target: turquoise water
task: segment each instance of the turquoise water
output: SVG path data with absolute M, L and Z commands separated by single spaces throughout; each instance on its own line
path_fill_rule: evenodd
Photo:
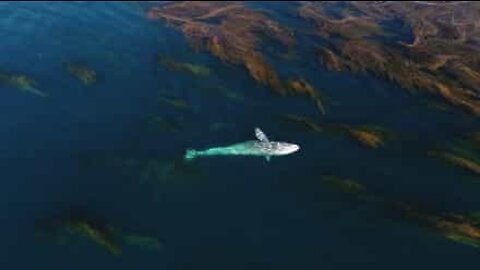
M 478 119 L 459 111 L 443 112 L 424 106 L 429 97 L 412 95 L 396 86 L 370 76 L 327 71 L 311 57 L 314 53 L 309 36 L 300 34 L 302 56 L 289 62 L 274 57 L 277 47 L 273 43 L 263 48 L 282 78 L 300 74 L 327 97 L 326 115 L 322 117 L 307 98 L 278 96 L 253 81 L 242 67 L 226 64 L 206 53 L 196 53 L 189 47 L 181 33 L 158 22 L 145 19 L 145 9 L 155 3 L 114 2 L 28 3 L 1 2 L 0 7 L 0 70 L 7 73 L 26 74 L 38 82 L 37 88 L 50 95 L 45 99 L 3 84 L 0 88 L 1 214 L 0 265 L 2 269 L 86 269 L 131 269 L 138 266 L 147 269 L 347 269 L 358 266 L 373 269 L 468 268 L 477 264 L 479 253 L 475 248 L 450 241 L 409 221 L 380 204 L 369 203 L 330 189 L 320 183 L 320 177 L 328 174 L 357 179 L 373 193 L 393 201 L 406 201 L 434 211 L 468 212 L 480 210 L 480 183 L 475 175 L 427 156 L 426 152 L 479 127 Z M 113 256 L 90 241 L 77 237 L 64 246 L 38 239 L 37 221 L 61 216 L 76 208 L 90 218 L 95 217 L 123 230 L 156 238 L 163 244 L 159 251 L 126 246 L 121 256 Z M 176 169 L 175 163 L 188 147 L 203 148 L 253 139 L 256 125 L 272 139 L 299 143 L 301 151 L 290 156 L 274 158 L 268 164 L 263 158 L 243 157 L 199 159 L 185 169 Z M 346 136 L 326 136 L 309 131 L 280 117 L 284 112 L 308 116 L 320 123 L 373 124 L 393 130 L 398 136 L 385 147 L 374 151 L 363 148 Z M 155 63 L 157 53 L 185 62 L 208 66 L 214 74 L 206 78 L 169 71 Z M 65 71 L 64 62 L 84 63 L 99 73 L 99 83 L 87 88 Z M 300 29 L 308 25 L 282 12 L 289 4 L 252 3 Z M 184 99 L 191 108 L 183 110 L 158 101 L 159 94 Z M 241 100 L 230 100 L 208 88 L 223 87 L 240 96 Z M 151 123 L 154 116 L 169 120 L 175 128 L 163 129 Z

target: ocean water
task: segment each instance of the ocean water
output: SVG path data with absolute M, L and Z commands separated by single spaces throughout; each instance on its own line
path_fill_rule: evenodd
M 244 68 L 223 63 L 209 54 L 192 50 L 181 33 L 163 23 L 145 19 L 145 9 L 156 3 L 117 2 L 1 2 L 0 7 L 0 71 L 31 76 L 38 82 L 37 88 L 49 95 L 45 99 L 4 84 L 0 86 L 0 161 L 2 179 L 0 191 L 0 269 L 7 269 L 242 269 L 350 269 L 355 266 L 376 269 L 466 269 L 478 264 L 479 254 L 477 249 L 451 241 L 410 221 L 381 204 L 366 202 L 321 185 L 321 176 L 334 175 L 358 180 L 374 194 L 393 201 L 404 201 L 438 212 L 467 212 L 480 210 L 480 183 L 477 176 L 427 156 L 425 152 L 480 127 L 478 119 L 461 111 L 438 111 L 423 105 L 430 97 L 410 94 L 397 86 L 372 76 L 327 71 L 318 63 L 310 61 L 315 52 L 309 44 L 311 36 L 299 36 L 301 57 L 287 63 L 273 57 L 278 48 L 268 43 L 263 49 L 281 76 L 299 75 L 317 87 L 328 99 L 323 117 L 307 98 L 278 96 L 252 80 Z M 60 217 L 74 209 L 125 231 L 156 238 L 163 246 L 157 251 L 126 245 L 121 256 L 114 256 L 91 241 L 78 236 L 63 244 L 39 240 L 38 221 Z M 215 157 L 196 160 L 183 169 L 174 166 L 188 147 L 199 149 L 254 139 L 254 127 L 260 127 L 271 139 L 298 143 L 301 148 L 299 152 L 267 161 L 257 157 Z M 280 118 L 285 113 L 305 115 L 321 123 L 372 124 L 384 127 L 398 134 L 386 147 L 372 151 L 343 136 L 323 136 Z M 214 72 L 207 79 L 167 70 L 156 63 L 156 53 L 184 62 L 206 65 Z M 65 62 L 83 63 L 99 73 L 99 82 L 87 88 L 65 71 Z M 290 16 L 288 4 L 251 3 L 299 29 L 308 25 Z M 158 100 L 159 95 L 173 96 L 188 102 L 190 109 L 180 109 Z M 242 100 L 230 100 L 207 88 L 223 87 L 241 96 Z M 152 116 L 167 119 L 175 128 L 158 128 L 151 122 Z

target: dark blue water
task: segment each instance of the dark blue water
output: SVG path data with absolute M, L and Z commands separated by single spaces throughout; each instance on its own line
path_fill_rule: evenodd
M 427 150 L 478 127 L 478 120 L 460 111 L 446 112 L 433 110 L 422 103 L 427 97 L 409 94 L 398 87 L 369 76 L 326 71 L 308 55 L 314 53 L 308 36 L 301 36 L 304 55 L 288 64 L 277 58 L 269 59 L 282 77 L 301 76 L 320 89 L 328 99 L 326 116 L 321 116 L 308 99 L 300 97 L 281 97 L 254 82 L 242 67 L 224 64 L 209 54 L 193 52 L 180 33 L 158 22 L 145 20 L 145 8 L 152 4 L 94 2 L 50 3 L 4 2 L 0 4 L 0 69 L 11 73 L 26 74 L 39 82 L 37 88 L 49 94 L 49 98 L 43 98 L 2 85 L 0 89 L 0 160 L 2 184 L 0 190 L 0 269 L 134 269 L 350 269 L 355 266 L 376 269 L 468 268 L 478 264 L 479 252 L 474 248 L 449 241 L 441 236 L 402 219 L 381 206 L 359 201 L 347 195 L 332 191 L 319 182 L 321 175 L 330 174 L 357 179 L 374 193 L 390 199 L 411 202 L 439 211 L 474 211 L 480 209 L 480 182 L 461 180 L 472 178 L 471 174 L 424 155 Z M 123 255 L 115 257 L 88 241 L 79 241 L 63 246 L 36 241 L 36 220 L 60 215 L 72 208 L 79 208 L 124 230 L 161 239 L 164 246 L 160 252 L 125 246 Z M 296 142 L 303 148 L 292 156 L 275 158 L 269 163 L 260 158 L 214 158 L 196 160 L 191 174 L 166 169 L 161 182 L 141 175 L 148 161 L 169 167 L 189 147 L 201 148 L 252 139 L 255 126 L 260 126 L 270 138 Z M 374 124 L 393 130 L 399 135 L 383 149 L 367 150 L 345 136 L 333 137 L 314 133 L 281 119 L 281 113 L 302 114 L 323 123 Z M 157 52 L 180 61 L 204 65 L 215 71 L 213 76 L 201 78 L 165 70 L 154 63 Z M 62 64 L 68 61 L 85 63 L 100 74 L 100 83 L 87 88 L 67 73 Z M 191 105 L 192 111 L 178 109 L 156 100 L 160 93 L 184 99 Z M 222 86 L 243 96 L 246 102 L 232 101 L 201 87 Z M 149 120 L 156 115 L 177 122 L 178 130 L 171 131 L 154 128 Z M 119 165 L 119 160 L 136 160 L 138 166 Z M 281 16 L 281 8 L 270 6 L 272 15 Z M 295 20 L 287 11 L 278 21 Z M 295 21 L 291 24 L 301 29 L 303 22 Z M 261 2 L 260 8 L 269 10 L 269 5 Z

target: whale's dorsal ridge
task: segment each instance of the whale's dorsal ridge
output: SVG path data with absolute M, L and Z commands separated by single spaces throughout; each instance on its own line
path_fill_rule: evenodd
M 255 127 L 255 135 L 258 140 L 262 142 L 269 142 L 269 139 L 268 138 L 261 129 L 257 127 L 256 129 Z

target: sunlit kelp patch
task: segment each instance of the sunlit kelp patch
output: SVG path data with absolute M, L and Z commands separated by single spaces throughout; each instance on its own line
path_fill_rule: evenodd
M 207 51 L 221 60 L 228 63 L 244 66 L 252 78 L 260 84 L 268 86 L 280 95 L 303 95 L 310 98 L 321 113 L 325 115 L 325 106 L 320 92 L 304 79 L 298 78 L 287 80 L 282 80 L 277 73 L 276 68 L 267 63 L 266 58 L 262 53 L 261 47 L 263 39 L 267 38 L 273 42 L 281 44 L 290 49 L 294 44 L 294 39 L 292 33 L 278 23 L 261 12 L 246 6 L 240 2 L 174 2 L 151 8 L 147 13 L 147 17 L 151 19 L 160 19 L 180 30 L 185 35 L 192 46 L 197 50 Z M 175 66 L 183 66 L 187 69 L 184 63 L 177 63 L 165 57 L 160 57 L 162 64 L 178 70 Z
M 79 238 L 83 238 L 109 253 L 116 256 L 123 254 L 124 247 L 129 246 L 134 246 L 149 250 L 160 251 L 164 246 L 161 241 L 154 237 L 136 234 L 126 233 L 108 223 L 103 219 L 86 215 L 84 211 L 80 212 L 76 211 L 68 211 L 59 216 L 38 220 L 35 224 L 35 232 L 37 239 L 44 243 L 49 243 L 58 244 L 63 246 L 68 245 L 74 245 Z
M 156 59 L 157 57 L 157 62 L 162 66 L 172 71 L 181 72 L 191 74 L 197 76 L 209 76 L 212 72 L 208 67 L 200 65 L 198 65 L 186 62 L 179 62 L 167 56 L 161 54 L 157 54 Z
M 208 51 L 223 61 L 235 64 L 241 64 L 246 67 L 252 77 L 259 83 L 271 86 L 275 91 L 284 92 L 285 88 L 282 84 L 273 68 L 267 64 L 259 49 L 262 33 L 288 46 L 292 44 L 293 40 L 288 33 L 275 22 L 259 12 L 247 8 L 240 2 L 176 2 L 149 9 L 146 16 L 151 19 L 161 19 L 181 30 L 195 48 Z
M 49 95 L 45 93 L 36 88 L 38 84 L 35 80 L 28 76 L 23 74 L 13 74 L 4 72 L 0 72 L 0 87 L 2 84 L 4 85 L 15 88 L 16 89 L 23 92 L 28 92 L 36 95 L 42 97 L 46 97 Z
M 64 67 L 69 74 L 78 80 L 82 83 L 87 86 L 91 86 L 97 83 L 98 79 L 98 76 L 96 71 L 89 67 L 85 65 L 77 63 L 69 62 L 68 62 L 64 64 Z
M 338 71 L 367 72 L 394 82 L 406 89 L 424 91 L 438 95 L 450 103 L 463 108 L 476 115 L 480 115 L 480 75 L 478 71 L 480 67 L 480 29 L 476 17 L 480 9 L 480 4 L 473 2 L 466 2 L 456 5 L 445 4 L 425 5 L 417 2 L 362 2 L 351 1 L 341 4 L 334 2 L 321 2 L 315 3 L 303 2 L 299 10 L 299 16 L 313 23 L 315 34 L 323 41 L 319 51 L 320 60 L 328 69 Z M 401 20 L 403 24 L 410 27 L 414 40 L 410 45 L 400 34 L 388 37 L 382 26 L 383 22 Z M 332 12 L 332 6 L 340 12 Z

